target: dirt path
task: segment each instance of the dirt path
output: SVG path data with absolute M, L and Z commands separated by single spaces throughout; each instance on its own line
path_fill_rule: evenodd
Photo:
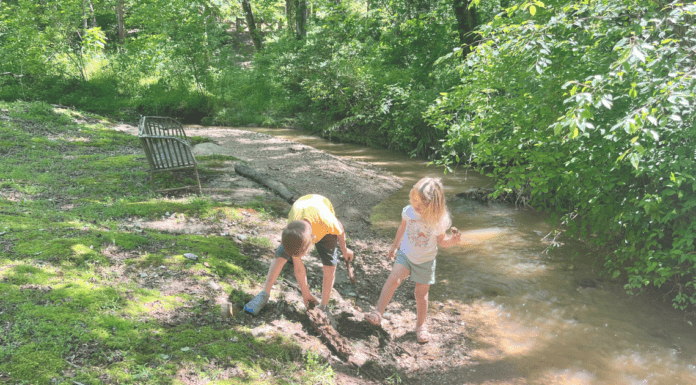
M 242 162 L 280 182 L 299 195 L 315 193 L 328 197 L 334 205 L 338 217 L 346 228 L 349 244 L 356 252 L 355 269 L 357 284 L 349 282 L 343 263 L 338 266 L 331 306 L 334 327 L 351 343 L 353 350 L 367 359 L 367 363 L 359 368 L 338 358 L 318 337 L 307 320 L 291 268 L 285 268 L 280 280 L 274 287 L 269 304 L 257 318 L 243 313 L 227 322 L 249 326 L 254 334 L 260 336 L 278 334 L 286 336 L 308 348 L 319 351 L 333 367 L 339 384 L 402 383 L 463 383 L 472 380 L 471 361 L 468 353 L 469 331 L 472 323 L 483 325 L 484 321 L 470 315 L 464 320 L 462 314 L 471 310 L 460 304 L 431 301 L 429 319 L 433 341 L 423 345 L 416 343 L 414 285 L 409 279 L 401 285 L 388 309 L 381 327 L 373 327 L 363 320 L 363 313 L 372 309 L 391 268 L 385 257 L 392 240 L 370 230 L 370 214 L 373 207 L 402 186 L 401 181 L 393 175 L 370 164 L 334 156 L 302 144 L 264 134 L 235 129 L 188 127 L 186 135 L 209 137 L 213 142 L 196 145 L 193 152 L 197 156 L 218 154 L 237 157 L 241 161 L 225 162 L 223 176 L 204 183 L 204 188 L 213 188 L 204 193 L 215 201 L 247 202 L 258 196 L 273 200 L 274 194 L 258 184 L 234 173 L 234 163 Z M 244 252 L 256 256 L 266 267 L 271 260 L 273 248 L 278 245 L 284 221 L 251 214 L 244 224 L 212 228 L 204 223 L 172 219 L 140 224 L 144 227 L 175 232 L 217 233 L 237 239 Z M 316 296 L 320 296 L 321 266 L 313 257 L 305 257 L 310 286 Z M 260 248 L 243 241 L 249 237 L 266 237 L 272 241 L 272 249 Z M 120 124 L 116 130 L 137 134 L 137 128 Z M 214 299 L 217 304 L 226 301 L 226 293 L 221 293 Z M 247 289 L 251 297 L 261 288 L 257 287 Z

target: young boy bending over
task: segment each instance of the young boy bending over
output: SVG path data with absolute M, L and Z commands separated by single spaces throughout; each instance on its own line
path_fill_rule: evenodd
M 340 246 L 344 258 L 349 262 L 353 259 L 354 252 L 346 247 L 345 238 L 345 232 L 342 224 L 336 217 L 332 204 L 327 198 L 313 193 L 299 198 L 293 205 L 288 217 L 289 222 L 282 232 L 281 244 L 276 251 L 276 256 L 270 266 L 263 290 L 243 308 L 247 311 L 256 316 L 268 301 L 272 287 L 286 262 L 292 258 L 295 276 L 301 290 L 304 304 L 307 308 L 310 303 L 317 304 L 317 299 L 311 294 L 307 281 L 305 267 L 301 259 L 309 250 L 313 243 L 323 264 L 323 278 L 321 307 L 328 304 L 333 286 L 337 261 L 337 245 Z

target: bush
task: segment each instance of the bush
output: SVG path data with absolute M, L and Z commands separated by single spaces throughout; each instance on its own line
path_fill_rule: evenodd
M 663 8 L 650 1 L 626 2 L 614 0 L 596 3 L 564 2 L 541 10 L 540 3 L 526 2 L 509 10 L 481 30 L 484 43 L 457 68 L 463 72 L 462 83 L 443 96 L 429 110 L 429 121 L 448 135 L 439 162 L 448 166 L 465 160 L 496 179 L 496 194 L 513 192 L 533 206 L 555 212 L 560 223 L 566 224 L 567 234 L 602 245 L 609 245 L 614 252 L 606 257 L 606 269 L 614 278 L 624 276 L 628 292 L 667 285 L 675 306 L 684 309 L 695 303 L 694 276 L 696 269 L 696 224 L 692 219 L 696 213 L 696 182 L 694 170 L 696 123 L 693 68 L 696 60 L 689 51 L 696 40 L 692 24 L 696 5 L 676 4 Z

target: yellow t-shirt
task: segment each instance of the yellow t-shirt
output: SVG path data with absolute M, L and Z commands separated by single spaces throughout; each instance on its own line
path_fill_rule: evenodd
M 325 235 L 330 234 L 338 235 L 342 234 L 342 230 L 331 203 L 328 199 L 320 195 L 310 194 L 301 197 L 295 201 L 288 216 L 289 221 L 306 220 L 311 224 L 313 236 L 313 243 L 319 242 Z

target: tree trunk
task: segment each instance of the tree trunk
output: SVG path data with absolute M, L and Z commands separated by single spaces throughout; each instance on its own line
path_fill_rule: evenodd
M 287 25 L 289 33 L 294 33 L 295 31 L 295 0 L 285 0 L 285 14 L 287 22 Z
M 91 22 L 91 28 L 95 28 L 97 25 L 95 15 L 94 8 L 92 0 L 88 0 L 89 10 L 90 8 Z
M 304 39 L 306 36 L 307 7 L 306 0 L 295 0 L 296 4 L 296 25 L 297 39 L 300 40 Z
M 87 12 L 86 1 L 83 0 L 83 6 L 82 4 L 83 12 L 83 18 L 82 16 L 83 22 L 83 29 L 86 30 L 88 29 L 88 21 Z
M 125 41 L 125 34 L 124 17 L 124 13 L 123 8 L 124 0 L 119 0 L 117 6 L 118 31 L 118 40 L 119 44 L 123 44 Z
M 240 18 L 236 17 L 235 20 L 235 28 L 237 32 L 240 32 L 242 29 L 242 23 Z
M 235 165 L 235 172 L 238 174 L 253 180 L 269 188 L 290 204 L 294 203 L 296 199 L 295 195 L 285 187 L 285 185 L 272 179 L 265 175 L 245 165 Z
M 473 49 L 473 47 L 476 43 L 476 38 L 477 36 L 474 32 L 477 26 L 477 19 L 474 5 L 470 7 L 470 0 L 453 0 L 454 11 L 458 26 L 459 41 L 463 51 L 463 57 L 466 57 Z
M 245 15 L 250 36 L 252 40 L 257 52 L 260 52 L 262 49 L 262 40 L 259 32 L 256 28 L 254 17 L 252 11 L 251 5 L 248 0 L 242 0 L 242 5 Z

